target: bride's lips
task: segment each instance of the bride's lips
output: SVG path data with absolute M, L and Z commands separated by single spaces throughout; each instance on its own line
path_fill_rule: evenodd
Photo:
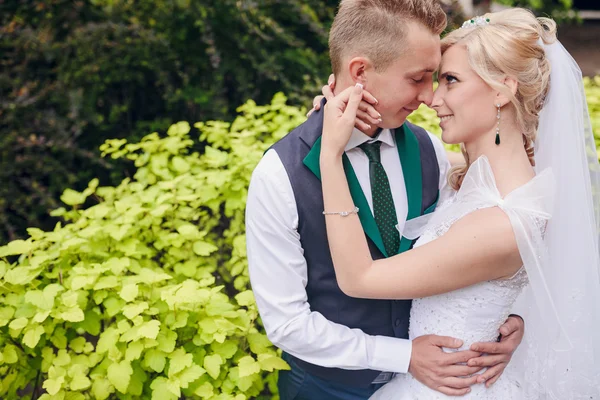
M 443 125 L 453 117 L 453 114 L 449 114 L 445 115 L 438 115 L 438 118 L 440 118 L 440 124 L 439 124 L 443 129 Z
M 409 113 L 411 113 L 415 111 L 417 109 L 412 109 L 404 107 L 403 106 L 403 110 Z

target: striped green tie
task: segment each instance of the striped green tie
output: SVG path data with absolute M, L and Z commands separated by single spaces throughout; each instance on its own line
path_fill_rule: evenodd
M 380 154 L 381 141 L 377 141 L 370 143 L 365 143 L 359 146 L 365 153 L 369 160 L 369 168 L 373 206 L 373 210 L 374 218 L 382 237 L 384 246 L 388 256 L 392 256 L 398 253 L 400 242 L 400 237 L 396 227 L 398 223 L 395 207 L 389 182 L 387 175 L 381 163 Z

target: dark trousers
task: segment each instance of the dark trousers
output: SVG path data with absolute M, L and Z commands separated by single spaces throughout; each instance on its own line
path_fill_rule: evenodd
M 324 380 L 307 372 L 296 364 L 287 353 L 283 353 L 283 358 L 290 366 L 292 370 L 286 371 L 279 371 L 278 389 L 279 387 L 280 400 L 366 400 L 378 389 L 384 384 L 372 384 L 366 388 L 358 388 Z

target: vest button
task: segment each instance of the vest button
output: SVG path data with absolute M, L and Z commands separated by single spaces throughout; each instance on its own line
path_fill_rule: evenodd
M 397 327 L 401 324 L 401 320 L 400 319 L 396 319 L 394 325 L 395 323 L 396 328 Z

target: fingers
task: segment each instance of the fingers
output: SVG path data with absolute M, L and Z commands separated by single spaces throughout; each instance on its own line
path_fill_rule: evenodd
M 322 93 L 325 98 L 329 101 L 335 96 L 331 87 L 327 85 L 326 85 L 322 87 Z
M 447 365 L 466 363 L 471 359 L 481 356 L 481 353 L 469 350 L 457 352 L 451 353 L 446 353 L 440 356 L 444 358 L 444 363 Z
M 335 79 L 335 75 L 331 73 L 328 79 L 328 86 L 333 90 L 335 88 L 335 84 L 336 80 Z
M 483 356 L 471 359 L 468 361 L 467 365 L 471 367 L 491 367 L 501 363 L 509 362 L 510 358 L 508 355 L 502 354 L 500 355 L 491 355 Z
M 319 110 L 321 107 L 321 100 L 322 100 L 324 96 L 320 95 L 318 96 L 316 96 L 313 100 L 313 108 L 307 112 L 306 116 L 308 117 L 315 111 Z
M 450 377 L 443 379 L 442 384 L 447 387 L 455 389 L 462 389 L 469 388 L 473 385 L 477 383 L 479 379 L 479 375 L 468 377 L 464 378 Z
M 478 352 L 492 354 L 512 354 L 513 350 L 513 347 L 509 341 L 505 341 L 503 342 L 493 342 L 475 343 L 471 345 L 470 349 Z
M 503 336 L 507 336 L 518 331 L 524 324 L 523 320 L 519 317 L 514 316 L 510 316 L 506 321 L 500 328 L 500 332 Z
M 482 374 L 477 377 L 477 383 L 481 383 L 485 382 L 488 389 L 492 384 L 496 382 L 498 378 L 502 375 L 507 364 L 506 363 L 502 363 L 488 369 Z
M 357 109 L 357 118 L 365 122 L 370 124 L 377 125 L 381 123 L 382 122 L 381 118 L 375 118 L 370 115 L 367 113 L 359 109 L 358 111 Z
M 360 130 L 364 132 L 369 130 L 371 129 L 371 125 L 364 121 L 357 118 L 355 122 L 355 127 Z
M 347 88 L 336 96 L 326 103 L 325 108 L 333 108 L 338 110 L 340 114 L 344 115 L 344 118 L 350 120 L 350 116 L 352 112 L 345 114 L 345 111 L 348 107 L 349 102 L 352 95 L 353 91 L 358 90 L 362 90 L 355 86 L 352 86 Z M 352 123 L 354 121 L 356 113 L 354 110 L 354 115 L 351 119 Z
M 365 90 L 364 89 L 363 96 L 365 101 L 373 105 L 378 105 L 379 102 L 378 101 L 369 91 Z
M 371 105 L 365 101 L 361 101 L 360 105 L 359 106 L 359 110 L 364 112 L 373 118 L 377 119 L 381 119 L 381 114 Z M 363 90 L 363 97 L 364 99 L 364 94 L 367 92 Z
M 454 348 L 460 348 L 464 342 L 460 340 L 455 338 L 444 336 L 431 335 L 430 340 L 431 344 L 432 344 L 439 347 Z
M 452 365 L 444 368 L 442 373 L 449 377 L 468 377 L 472 375 L 477 373 L 483 369 L 482 367 L 475 367 L 456 365 Z
M 323 95 L 318 95 L 320 96 L 316 96 L 313 100 L 313 108 L 314 110 L 318 110 L 320 109 L 320 105 L 321 101 L 324 97 Z
M 356 119 L 359 105 L 362 99 L 363 90 L 363 86 L 360 84 L 356 84 L 350 92 L 348 101 L 347 105 L 344 111 L 344 117 L 354 120 Z

